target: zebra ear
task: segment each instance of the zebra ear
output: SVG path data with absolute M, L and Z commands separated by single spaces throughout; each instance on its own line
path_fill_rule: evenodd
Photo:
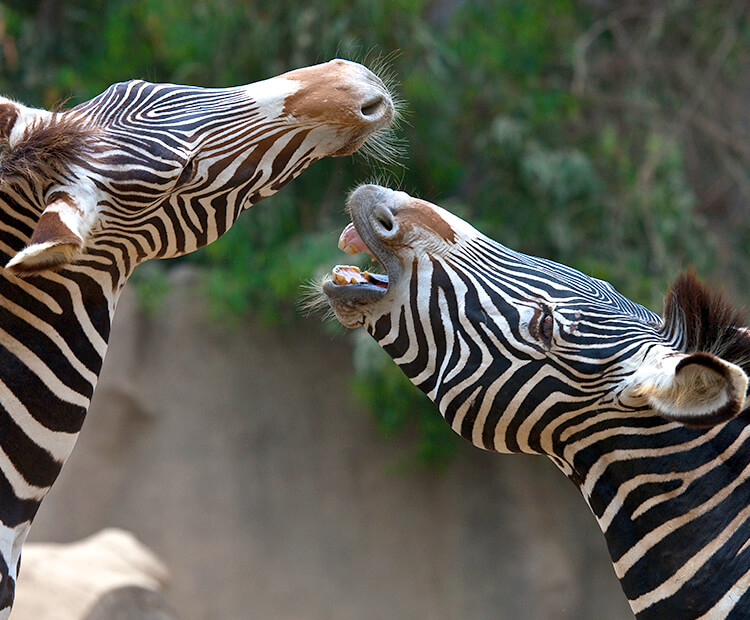
M 649 363 L 637 372 L 634 394 L 643 397 L 663 417 L 677 421 L 689 426 L 710 426 L 729 420 L 741 412 L 745 405 L 749 378 L 740 366 L 726 361 L 710 353 L 697 352 L 692 354 L 668 353 Z
M 66 191 L 56 191 L 51 194 L 30 239 L 29 244 L 6 264 L 6 270 L 15 275 L 22 276 L 35 274 L 50 269 L 56 269 L 70 263 L 83 250 L 87 236 L 91 228 L 87 214 L 93 213 L 92 204 L 83 204 L 83 200 Z

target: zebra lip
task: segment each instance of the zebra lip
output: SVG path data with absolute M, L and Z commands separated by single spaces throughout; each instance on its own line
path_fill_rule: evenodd
M 377 275 L 379 284 L 375 284 L 369 281 L 344 284 L 337 284 L 331 279 L 326 280 L 323 284 L 322 289 L 325 295 L 331 300 L 351 306 L 362 306 L 379 301 L 384 297 L 387 291 L 387 276 Z
M 370 283 L 374 284 L 382 289 L 387 289 L 389 280 L 388 275 L 382 274 L 368 273 L 368 278 Z

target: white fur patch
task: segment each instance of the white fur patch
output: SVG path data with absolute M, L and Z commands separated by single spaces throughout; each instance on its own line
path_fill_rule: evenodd
M 748 377 L 740 367 L 707 353 L 689 354 L 658 351 L 646 360 L 636 372 L 628 397 L 643 398 L 661 414 L 667 417 L 679 420 L 700 422 L 702 418 L 709 418 L 725 407 L 731 406 L 736 414 L 744 408 Z

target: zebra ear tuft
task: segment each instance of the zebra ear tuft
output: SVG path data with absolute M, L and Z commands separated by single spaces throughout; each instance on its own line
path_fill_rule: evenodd
M 65 191 L 57 191 L 52 194 L 36 226 L 27 246 L 10 260 L 5 269 L 14 275 L 21 276 L 33 275 L 44 271 L 57 269 L 72 262 L 83 249 L 90 229 L 87 223 L 83 206 L 73 195 Z
M 724 422 L 738 415 L 745 406 L 749 378 L 741 367 L 709 353 L 696 352 L 691 354 L 669 353 L 651 361 L 636 374 L 635 394 L 643 397 L 663 417 L 677 421 L 689 426 L 706 427 Z

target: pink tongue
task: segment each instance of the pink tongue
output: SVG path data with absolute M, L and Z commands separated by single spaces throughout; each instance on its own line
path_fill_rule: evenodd
M 361 252 L 371 253 L 359 235 L 352 223 L 349 223 L 341 234 L 338 243 L 338 248 L 349 254 L 354 254 Z

